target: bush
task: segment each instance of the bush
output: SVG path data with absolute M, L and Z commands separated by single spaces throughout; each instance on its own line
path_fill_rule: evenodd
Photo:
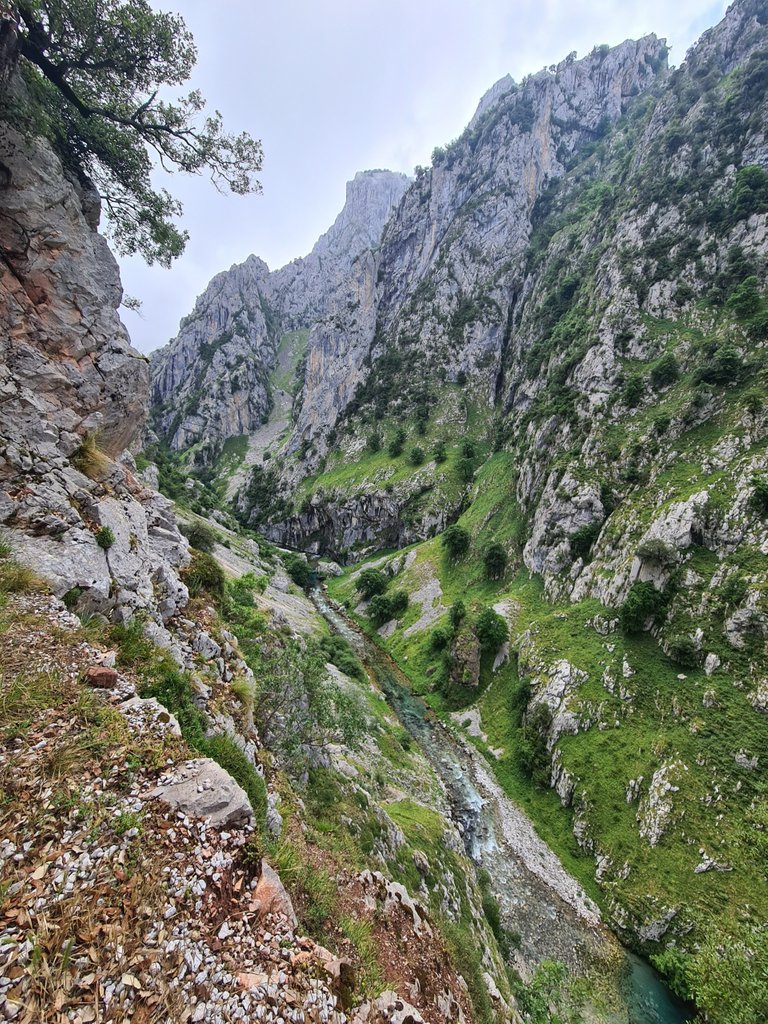
M 505 548 L 499 543 L 494 543 L 489 546 L 484 556 L 484 566 L 487 577 L 492 580 L 497 580 L 503 577 L 507 566 L 508 558 Z
M 319 646 L 329 662 L 333 664 L 345 674 L 362 682 L 366 680 L 365 670 L 347 640 L 339 634 L 332 634 L 322 638 Z
M 754 213 L 760 213 L 768 211 L 768 171 L 758 165 L 749 165 L 740 169 L 737 173 L 732 197 L 734 214 L 737 220 L 746 219 Z
M 216 535 L 212 529 L 204 524 L 193 523 L 188 525 L 184 524 L 179 527 L 187 538 L 191 546 L 199 551 L 211 553 L 217 540 Z
M 442 440 L 436 442 L 433 449 L 433 457 L 436 463 L 441 464 L 445 462 L 447 458 L 447 450 L 446 443 Z
M 623 400 L 628 407 L 633 408 L 638 405 L 645 391 L 645 384 L 641 375 L 637 374 L 633 374 L 627 380 L 624 386 L 623 393 Z
M 509 638 L 509 630 L 506 620 L 492 608 L 487 608 L 479 615 L 475 628 L 475 632 L 482 648 L 487 651 L 496 652 Z
M 641 582 L 637 581 L 631 587 L 626 598 L 619 611 L 620 622 L 622 630 L 626 633 L 634 633 L 641 632 L 649 619 L 656 618 L 663 610 L 666 604 L 666 598 L 664 594 L 656 589 L 650 581 Z
M 414 446 L 409 453 L 408 461 L 413 466 L 420 466 L 424 461 L 425 456 L 423 448 L 419 446 Z
M 744 320 L 750 319 L 759 311 L 761 304 L 758 279 L 754 276 L 749 276 L 737 286 L 728 301 L 727 305 L 739 319 Z
M 378 627 L 395 618 L 390 597 L 385 594 L 375 594 L 370 600 L 368 607 L 368 615 L 373 624 Z
M 751 479 L 752 491 L 749 501 L 750 507 L 755 511 L 762 516 L 768 514 L 768 478 L 755 476 Z
M 398 590 L 389 595 L 390 606 L 392 617 L 399 618 L 404 614 L 408 607 L 409 603 L 409 596 L 407 592 L 403 590 Z
M 378 569 L 370 568 L 362 571 L 356 580 L 355 587 L 364 599 L 370 599 L 374 596 L 383 594 L 386 590 L 389 584 L 389 577 Z
M 732 345 L 724 345 L 716 351 L 708 363 L 697 371 L 696 377 L 698 381 L 710 384 L 735 384 L 741 376 L 743 365 L 739 352 Z
M 298 586 L 305 590 L 309 585 L 312 578 L 312 570 L 306 560 L 297 555 L 284 555 L 283 561 L 287 571 L 292 581 Z
M 593 545 L 599 535 L 601 528 L 601 523 L 594 522 L 581 527 L 570 536 L 569 541 L 571 552 L 574 558 L 581 558 L 586 561 Z
M 97 543 L 102 549 L 107 550 L 114 544 L 116 537 L 111 527 L 107 526 L 102 526 L 95 534 L 95 538 Z
M 471 483 L 474 477 L 475 470 L 474 461 L 468 458 L 460 458 L 456 464 L 456 469 L 457 475 L 461 483 L 465 485 Z
M 636 552 L 637 557 L 644 562 L 648 562 L 665 567 L 675 564 L 678 558 L 678 553 L 676 548 L 660 538 L 650 538 L 639 545 Z
M 679 365 L 673 353 L 668 352 L 657 361 L 652 367 L 650 373 L 651 382 L 655 388 L 661 388 L 671 384 L 679 377 Z
M 464 602 L 459 598 L 452 606 L 449 613 L 449 617 L 451 625 L 454 630 L 458 629 L 462 622 L 466 616 L 466 608 Z
M 669 657 L 680 666 L 692 668 L 696 667 L 699 662 L 699 653 L 694 642 L 689 636 L 682 635 L 671 638 L 668 645 Z
M 389 455 L 394 458 L 399 457 L 403 451 L 406 438 L 406 434 L 403 428 L 398 428 L 395 434 L 389 444 L 388 449 Z
M 465 555 L 469 549 L 471 540 L 469 532 L 455 523 L 450 525 L 442 535 L 441 541 L 451 561 L 456 561 Z
M 474 459 L 476 455 L 476 448 L 474 443 L 471 439 L 466 439 L 462 442 L 461 449 L 461 454 L 464 459 Z
M 193 551 L 191 564 L 185 571 L 183 575 L 191 596 L 195 597 L 206 594 L 218 601 L 224 597 L 225 587 L 225 576 L 221 567 L 212 555 L 198 551 Z
M 376 430 L 367 437 L 367 446 L 368 450 L 374 453 L 380 451 L 382 441 L 381 436 Z
M 432 652 L 438 652 L 446 649 L 450 643 L 451 637 L 449 630 L 444 627 L 435 627 L 432 631 L 430 635 L 429 645 Z

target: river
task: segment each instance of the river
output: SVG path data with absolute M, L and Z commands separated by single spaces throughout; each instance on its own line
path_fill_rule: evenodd
M 503 791 L 482 756 L 473 746 L 448 730 L 410 690 L 407 679 L 392 659 L 341 613 L 319 588 L 312 592 L 313 603 L 335 631 L 345 637 L 363 660 L 395 714 L 422 749 L 446 789 L 454 821 L 462 835 L 466 850 L 476 865 L 486 871 L 505 927 L 520 937 L 514 965 L 524 979 L 529 976 L 533 967 L 544 959 L 563 961 L 576 975 L 589 975 L 607 996 L 608 1010 L 597 1003 L 584 1009 L 584 1021 L 593 1024 L 684 1024 L 692 1019 L 690 1012 L 676 1000 L 650 965 L 625 949 L 601 920 L 599 909 L 536 833 L 529 819 Z

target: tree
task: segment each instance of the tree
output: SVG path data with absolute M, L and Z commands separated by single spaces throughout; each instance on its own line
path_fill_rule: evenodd
M 450 525 L 442 535 L 442 543 L 451 561 L 455 561 L 462 557 L 469 550 L 470 542 L 470 535 L 467 530 L 454 523 Z
M 445 462 L 447 458 L 447 449 L 445 441 L 439 439 L 435 444 L 433 450 L 433 457 L 436 463 L 440 464 Z
M 462 599 L 458 599 L 452 606 L 449 613 L 450 622 L 453 629 L 457 630 L 464 619 L 466 615 L 466 607 Z
M 509 630 L 505 619 L 492 608 L 487 608 L 479 615 L 475 628 L 475 632 L 483 650 L 494 652 L 509 639 Z
M 193 39 L 181 16 L 153 11 L 148 0 L 25 0 L 16 4 L 18 56 L 25 89 L 17 90 L 11 115 L 24 128 L 49 139 L 67 167 L 84 185 L 95 184 L 105 203 L 117 248 L 125 254 L 139 253 L 150 263 L 157 261 L 166 266 L 183 251 L 188 235 L 173 222 L 183 211 L 178 200 L 152 183 L 153 158 L 164 171 L 179 170 L 197 175 L 207 170 L 216 188 L 240 194 L 259 192 L 262 186 L 254 176 L 262 164 L 262 144 L 245 133 L 228 135 L 218 112 L 202 118 L 205 102 L 198 89 L 171 101 L 159 97 L 164 85 L 176 90 L 188 80 L 198 57 Z
M 424 450 L 419 446 L 414 446 L 409 453 L 409 463 L 413 466 L 420 466 L 424 461 Z
M 389 579 L 384 573 L 377 569 L 373 568 L 369 568 L 362 571 L 358 577 L 355 586 L 364 599 L 369 599 L 377 595 L 383 594 L 388 587 Z
M 490 545 L 484 556 L 484 563 L 486 575 L 492 580 L 497 580 L 503 577 L 506 570 L 508 558 L 506 551 L 500 543 L 497 542 Z
M 406 438 L 406 434 L 403 428 L 398 428 L 395 434 L 391 440 L 388 447 L 388 452 L 391 457 L 395 458 L 401 455 L 403 451 Z

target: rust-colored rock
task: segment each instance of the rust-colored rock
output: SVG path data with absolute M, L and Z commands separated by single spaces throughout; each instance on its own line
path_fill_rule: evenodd
M 265 917 L 269 914 L 286 919 L 290 926 L 296 928 L 299 924 L 291 900 L 278 875 L 264 859 L 262 865 L 262 872 L 253 897 L 259 904 L 259 913 L 261 917 Z
M 90 686 L 101 689 L 111 689 L 118 683 L 118 674 L 115 669 L 102 665 L 95 665 L 87 668 L 83 675 L 84 681 Z

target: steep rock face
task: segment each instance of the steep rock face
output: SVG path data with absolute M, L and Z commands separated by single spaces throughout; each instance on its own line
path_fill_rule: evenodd
M 385 223 L 409 183 L 407 176 L 386 171 L 361 172 L 347 185 L 346 204 L 333 225 L 318 241 L 309 255 L 273 272 L 255 256 L 215 277 L 182 324 L 177 338 L 152 357 L 154 429 L 177 451 L 203 441 L 203 461 L 210 461 L 224 439 L 253 432 L 264 422 L 272 406 L 268 375 L 274 367 L 280 338 L 285 331 L 310 327 L 326 315 L 335 316 L 350 303 L 369 301 L 365 295 L 355 297 L 354 290 L 370 291 L 369 251 L 378 243 Z M 359 261 L 361 269 L 350 273 Z
M 56 156 L 43 141 L 26 142 L 9 124 L 0 123 L 0 158 L 7 182 L 0 193 L 0 241 L 4 256 L 0 279 L 0 521 L 8 531 L 17 556 L 50 580 L 58 596 L 77 587 L 85 607 L 119 617 L 137 607 L 149 608 L 159 621 L 171 617 L 188 597 L 176 571 L 188 562 L 188 548 L 173 519 L 170 502 L 140 484 L 128 453 L 122 463 L 111 461 L 137 440 L 145 419 L 150 370 L 145 359 L 133 350 L 117 312 L 122 295 L 117 264 L 98 232 L 99 199 L 68 181 Z M 113 543 L 108 549 L 97 542 L 97 533 L 106 526 L 112 531 Z
M 251 256 L 246 262 L 216 276 L 198 300 L 192 313 L 183 321 L 177 339 L 152 356 L 152 395 L 155 428 L 175 450 L 185 449 L 200 439 L 218 439 L 249 433 L 262 423 L 271 408 L 267 379 L 276 354 L 278 338 L 270 305 L 269 269 L 261 260 Z
M 353 380 L 364 360 L 374 361 L 389 346 L 401 349 L 407 369 L 401 382 L 407 395 L 425 376 L 440 373 L 453 379 L 461 369 L 475 377 L 492 403 L 506 334 L 509 304 L 521 279 L 533 205 L 548 180 L 563 173 L 564 166 L 583 145 L 600 137 L 608 123 L 621 115 L 631 99 L 650 85 L 664 62 L 662 42 L 651 36 L 575 61 L 572 56 L 551 71 L 541 71 L 519 87 L 504 79 L 493 89 L 464 135 L 445 150 L 437 150 L 430 170 L 422 169 L 386 228 L 378 261 L 376 293 L 351 301 L 310 338 L 308 362 L 293 445 L 313 441 L 319 456 L 327 450 L 327 436 L 354 393 L 335 393 L 330 403 L 324 394 L 327 352 L 343 353 L 353 367 Z

